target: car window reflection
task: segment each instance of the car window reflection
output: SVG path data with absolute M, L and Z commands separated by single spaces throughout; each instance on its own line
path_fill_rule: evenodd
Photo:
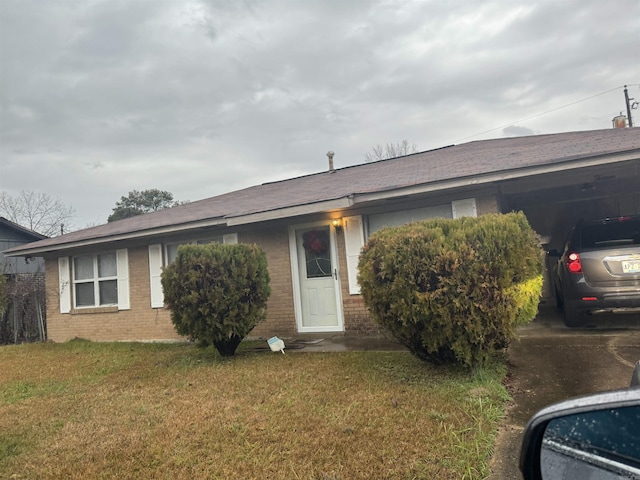
M 543 479 L 589 479 L 640 478 L 640 407 L 634 406 L 569 415 L 552 420 L 545 430 L 540 460 Z

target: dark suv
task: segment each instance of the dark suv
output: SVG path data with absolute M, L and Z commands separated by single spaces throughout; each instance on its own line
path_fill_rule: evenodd
M 558 262 L 556 272 L 556 294 L 559 306 L 564 310 L 565 324 L 570 327 L 585 326 L 589 321 L 587 314 L 594 314 L 611 312 L 622 313 L 635 313 L 640 320 L 640 215 L 635 215 L 579 223 L 572 229 Z

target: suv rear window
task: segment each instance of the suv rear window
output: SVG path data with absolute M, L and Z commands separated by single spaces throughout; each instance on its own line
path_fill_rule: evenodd
M 581 244 L 582 248 L 595 248 L 619 245 L 640 245 L 640 218 L 633 218 L 629 219 L 604 221 L 596 224 L 586 224 L 581 227 Z

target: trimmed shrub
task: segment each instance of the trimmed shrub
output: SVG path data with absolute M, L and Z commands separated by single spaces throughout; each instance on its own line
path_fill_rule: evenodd
M 529 225 L 523 213 L 485 215 L 475 218 L 468 217 L 452 220 L 438 218 L 394 228 L 385 228 L 373 234 L 362 250 L 359 261 L 359 280 L 364 300 L 374 320 L 386 328 L 418 357 L 436 363 L 459 363 L 469 366 L 481 365 L 497 350 L 504 348 L 515 335 L 515 325 L 531 321 L 535 317 L 541 292 L 544 254 L 535 233 Z
M 216 243 L 205 245 L 183 245 L 179 246 L 176 261 L 164 269 L 162 275 L 165 302 L 171 310 L 172 321 L 178 332 L 200 342 L 202 346 L 214 345 L 223 357 L 233 355 L 243 338 L 261 321 L 266 317 L 267 302 L 270 292 L 266 255 L 259 246 L 242 244 L 226 245 Z

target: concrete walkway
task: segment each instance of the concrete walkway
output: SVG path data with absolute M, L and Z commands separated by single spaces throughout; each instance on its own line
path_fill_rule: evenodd
M 529 419 L 535 412 L 549 404 L 577 396 L 601 391 L 626 388 L 629 384 L 635 363 L 640 359 L 640 315 L 633 318 L 614 316 L 601 319 L 597 328 L 577 330 L 564 327 L 561 316 L 552 308 L 541 308 L 540 314 L 531 324 L 519 330 L 519 340 L 513 342 L 508 349 L 509 368 L 508 383 L 513 399 L 497 439 L 492 461 L 491 480 L 511 480 L 522 478 L 518 468 L 519 453 L 524 427 Z
M 363 335 L 325 334 L 320 338 L 316 339 L 310 338 L 298 338 L 285 342 L 294 348 L 306 352 L 334 352 L 357 351 L 408 351 L 404 346 L 390 336 L 380 335 Z

